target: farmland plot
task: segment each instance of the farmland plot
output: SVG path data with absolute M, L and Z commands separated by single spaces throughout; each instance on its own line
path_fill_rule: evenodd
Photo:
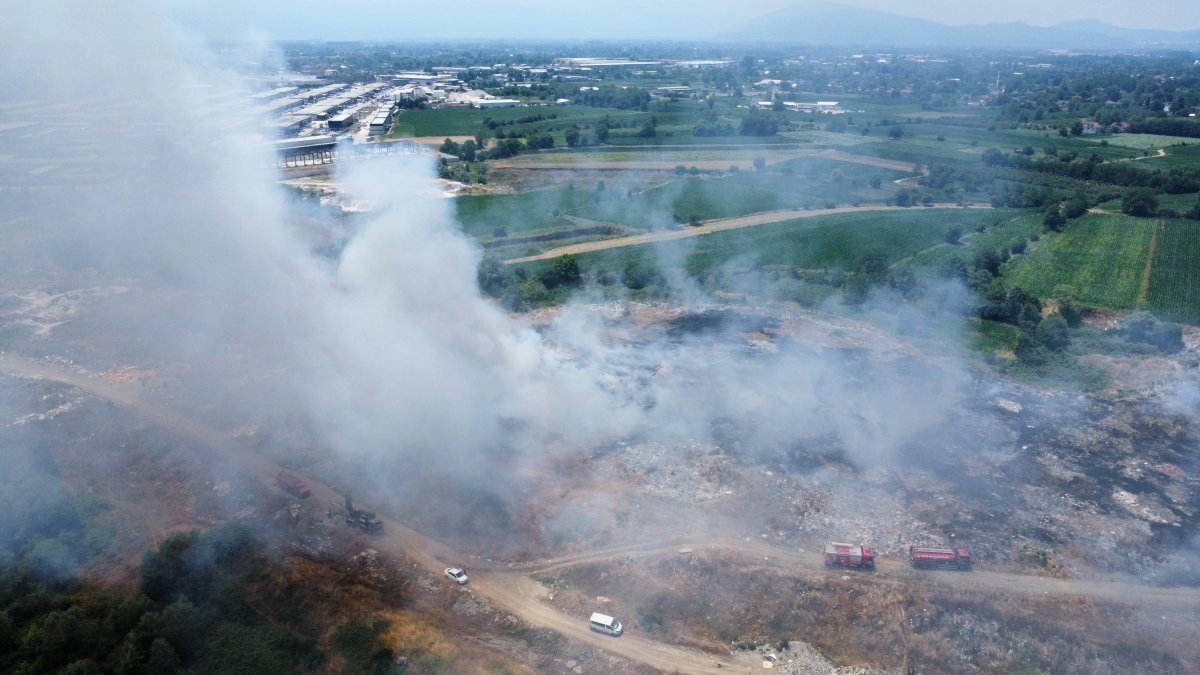
M 1010 264 L 1005 274 L 1010 280 L 1040 297 L 1053 297 L 1061 292 L 1059 287 L 1067 287 L 1076 301 L 1089 305 L 1112 309 L 1131 309 L 1135 307 L 1139 289 L 1149 254 L 1155 221 L 1118 215 L 1088 215 L 1074 222 L 1061 234 L 1045 237 L 1030 248 L 1028 253 Z
M 1187 220 L 1168 220 L 1163 223 L 1153 260 L 1152 272 L 1147 300 L 1147 308 L 1164 319 L 1200 325 L 1200 222 Z

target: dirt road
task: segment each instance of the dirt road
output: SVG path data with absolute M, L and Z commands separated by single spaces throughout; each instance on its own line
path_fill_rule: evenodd
M 738 672 L 746 669 L 745 658 L 725 657 L 719 659 L 699 652 L 652 641 L 635 635 L 614 638 L 590 631 L 586 616 L 572 616 L 561 613 L 541 601 L 523 572 L 473 571 L 469 589 L 497 607 L 518 616 L 533 626 L 546 628 L 614 654 L 665 672 L 710 673 Z M 175 430 L 242 464 L 247 470 L 271 486 L 281 467 L 259 454 L 239 446 L 228 434 L 208 426 L 196 423 L 158 404 L 143 399 L 134 388 L 6 353 L 0 353 L 0 372 L 64 383 L 129 410 L 155 423 Z M 385 516 L 378 516 L 384 525 L 384 533 L 371 541 L 374 548 L 395 555 L 406 555 L 425 567 L 431 574 L 440 577 L 444 568 L 468 557 Z M 319 508 L 328 503 L 340 503 L 344 497 L 329 486 L 304 476 L 312 492 L 311 501 Z
M 983 204 L 971 204 L 964 206 L 948 203 L 940 203 L 927 207 L 903 207 L 883 205 L 850 206 L 808 211 L 782 210 L 764 212 L 738 217 L 712 220 L 695 227 L 684 227 L 678 230 L 666 230 L 643 234 L 583 243 L 560 247 L 535 255 L 505 260 L 506 265 L 550 259 L 567 254 L 575 254 L 706 235 L 715 232 L 742 228 L 797 219 L 844 213 L 888 212 L 906 210 L 975 208 L 988 206 Z
M 613 638 L 589 631 L 585 617 L 563 614 L 540 599 L 537 585 L 528 578 L 531 573 L 604 560 L 680 554 L 680 549 L 715 550 L 759 559 L 773 569 L 802 574 L 828 574 L 817 552 L 788 551 L 758 540 L 692 535 L 669 541 L 642 542 L 515 567 L 475 565 L 468 591 L 536 626 L 547 628 L 616 655 L 665 672 L 712 673 L 747 672 L 761 668 L 756 658 L 743 654 L 718 657 L 650 640 L 636 634 Z M 982 570 L 967 573 L 914 571 L 901 559 L 881 559 L 876 573 L 857 575 L 865 583 L 888 584 L 919 584 L 968 591 L 991 591 L 1030 596 L 1088 597 L 1118 602 L 1158 605 L 1195 611 L 1200 607 L 1200 589 L 1148 587 L 1124 582 L 1053 579 Z M 261 455 L 239 445 L 228 433 L 193 421 L 140 395 L 135 388 L 0 351 L 0 372 L 64 383 L 129 410 L 153 422 L 175 430 L 238 462 L 269 485 L 280 467 Z M 384 552 L 411 557 L 437 577 L 443 569 L 469 557 L 386 516 L 380 516 L 385 532 L 373 541 L 373 546 Z M 316 507 L 343 499 L 339 492 L 306 475 Z
M 978 569 L 968 572 L 914 570 L 903 556 L 878 559 L 875 573 L 848 572 L 864 583 L 892 585 L 920 584 L 948 589 L 1004 593 L 1031 596 L 1087 597 L 1099 600 L 1190 610 L 1200 609 L 1200 587 L 1151 587 L 1130 582 L 1050 578 Z M 756 559 L 776 570 L 786 569 L 788 574 L 823 576 L 829 574 L 818 551 L 790 551 L 753 538 L 743 539 L 700 537 L 681 537 L 672 541 L 621 546 L 521 566 L 522 574 L 542 573 L 584 564 L 608 561 L 690 554 L 699 551 L 733 552 L 743 557 Z

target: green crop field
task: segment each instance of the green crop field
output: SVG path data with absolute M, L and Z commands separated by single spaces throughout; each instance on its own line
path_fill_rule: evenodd
M 894 193 L 895 187 L 890 181 L 905 174 L 889 170 L 815 158 L 805 158 L 784 162 L 784 172 L 774 170 L 763 173 L 747 171 L 711 179 L 687 178 L 661 185 L 627 198 L 618 192 L 581 208 L 576 214 L 589 219 L 622 223 L 638 229 L 654 229 L 676 222 L 686 222 L 694 218 L 703 221 L 782 209 L 808 209 L 855 203 L 882 203 Z M 867 182 L 872 175 L 884 179 L 880 188 L 869 188 Z
M 1055 297 L 1060 286 L 1069 288 L 1074 300 L 1089 305 L 1112 309 L 1131 309 L 1135 307 L 1149 253 L 1155 221 L 1116 215 L 1088 215 L 1073 222 L 1066 231 L 1045 237 L 1029 247 L 1028 252 L 1008 265 L 1004 272 L 1005 277 L 1041 297 Z
M 706 137 L 698 137 L 692 134 L 693 125 L 674 127 L 665 127 L 660 125 L 656 136 L 652 138 L 644 138 L 636 135 L 636 131 L 626 132 L 615 132 L 610 135 L 608 144 L 612 146 L 660 146 L 683 145 L 713 146 L 718 145 L 743 145 L 748 146 L 790 144 L 795 144 L 797 139 L 781 135 L 766 137 L 740 136 Z
M 1116 145 L 1140 150 L 1145 149 L 1154 149 L 1182 143 L 1196 143 L 1197 139 L 1192 138 L 1151 134 L 1141 134 L 1123 133 L 1103 137 L 1111 145 Z
M 572 124 L 586 125 L 596 123 L 607 116 L 611 121 L 623 123 L 627 120 L 649 118 L 649 113 L 602 108 L 571 106 L 532 106 L 522 107 L 485 109 L 467 108 L 450 108 L 407 110 L 397 115 L 392 136 L 449 136 L 472 135 L 482 127 L 485 119 L 507 122 L 538 115 L 555 118 L 519 125 L 509 125 L 500 128 L 506 130 L 522 129 L 532 127 L 563 128 Z
M 936 271 L 946 259 L 956 255 L 968 263 L 979 252 L 1009 250 L 1020 242 L 1026 242 L 1043 231 L 1042 217 L 1039 213 L 1031 211 L 1016 211 L 1008 209 L 998 209 L 985 213 L 991 213 L 993 218 L 980 221 L 956 223 L 963 231 L 960 243 L 956 245 L 941 243 L 919 252 L 911 259 L 916 267 Z M 978 231 L 981 225 L 984 231 Z
M 562 217 L 583 205 L 592 203 L 593 195 L 590 190 L 552 189 L 513 194 L 493 195 L 461 196 L 454 199 L 457 218 L 464 232 L 470 236 L 483 239 L 500 235 L 506 236 L 518 233 L 560 227 L 570 228 L 576 226 Z M 499 233 L 503 229 L 507 234 Z
M 1147 300 L 1147 308 L 1164 319 L 1200 325 L 1200 222 L 1188 220 L 1165 220 L 1159 230 Z
M 725 180 L 710 180 L 687 178 L 670 182 L 642 192 L 629 199 L 617 194 L 612 198 L 602 199 L 579 210 L 578 215 L 588 219 L 621 223 L 637 229 L 659 229 L 675 222 L 684 222 L 694 217 L 703 220 L 735 216 L 784 208 L 781 197 L 778 193 Z
M 1200 140 L 1192 139 L 1187 146 L 1173 146 L 1165 148 L 1166 156 L 1160 157 L 1154 156 L 1135 162 L 1139 168 L 1150 169 L 1194 168 L 1200 166 Z
M 1195 193 L 1187 193 L 1183 194 L 1161 194 L 1157 196 L 1160 208 L 1170 209 L 1182 213 L 1186 213 L 1197 203 L 1200 196 Z

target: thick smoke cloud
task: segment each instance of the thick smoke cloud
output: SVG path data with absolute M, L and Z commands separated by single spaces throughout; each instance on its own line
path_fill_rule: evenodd
M 683 334 L 621 327 L 582 306 L 568 307 L 549 325 L 536 329 L 482 297 L 474 282 L 481 250 L 459 232 L 424 159 L 374 160 L 346 167 L 338 178 L 352 198 L 374 205 L 336 261 L 316 255 L 288 220 L 287 201 L 277 186 L 269 147 L 230 119 L 243 112 L 244 93 L 226 63 L 161 19 L 151 4 L 127 3 L 118 8 L 52 2 L 18 13 L 3 51 L 4 120 L 11 155 L 3 164 L 7 250 L 6 293 L 91 291 L 48 336 L 16 332 L 11 350 L 33 356 L 60 348 L 97 369 L 132 363 L 153 366 L 178 382 L 177 401 L 219 423 L 303 419 L 314 431 L 318 447 L 370 467 L 376 476 L 438 485 L 442 480 L 501 494 L 515 488 L 524 469 L 538 467 L 552 448 L 583 453 L 614 438 L 711 439 L 716 424 L 736 425 L 746 451 L 769 459 L 805 443 L 832 444 L 854 462 L 889 462 L 905 445 L 942 421 L 966 375 L 952 353 L 941 365 L 914 368 L 901 351 L 870 359 L 837 348 L 784 343 L 778 352 L 754 358 L 739 352 L 736 328 Z M 670 276 L 691 307 L 703 311 L 711 301 L 687 278 Z M 260 62 L 260 45 L 235 54 Z

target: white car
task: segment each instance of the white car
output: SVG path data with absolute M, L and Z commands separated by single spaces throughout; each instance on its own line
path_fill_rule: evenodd
M 467 575 L 463 569 L 459 568 L 446 568 L 444 571 L 444 575 L 451 580 L 461 585 L 466 584 L 469 580 Z

